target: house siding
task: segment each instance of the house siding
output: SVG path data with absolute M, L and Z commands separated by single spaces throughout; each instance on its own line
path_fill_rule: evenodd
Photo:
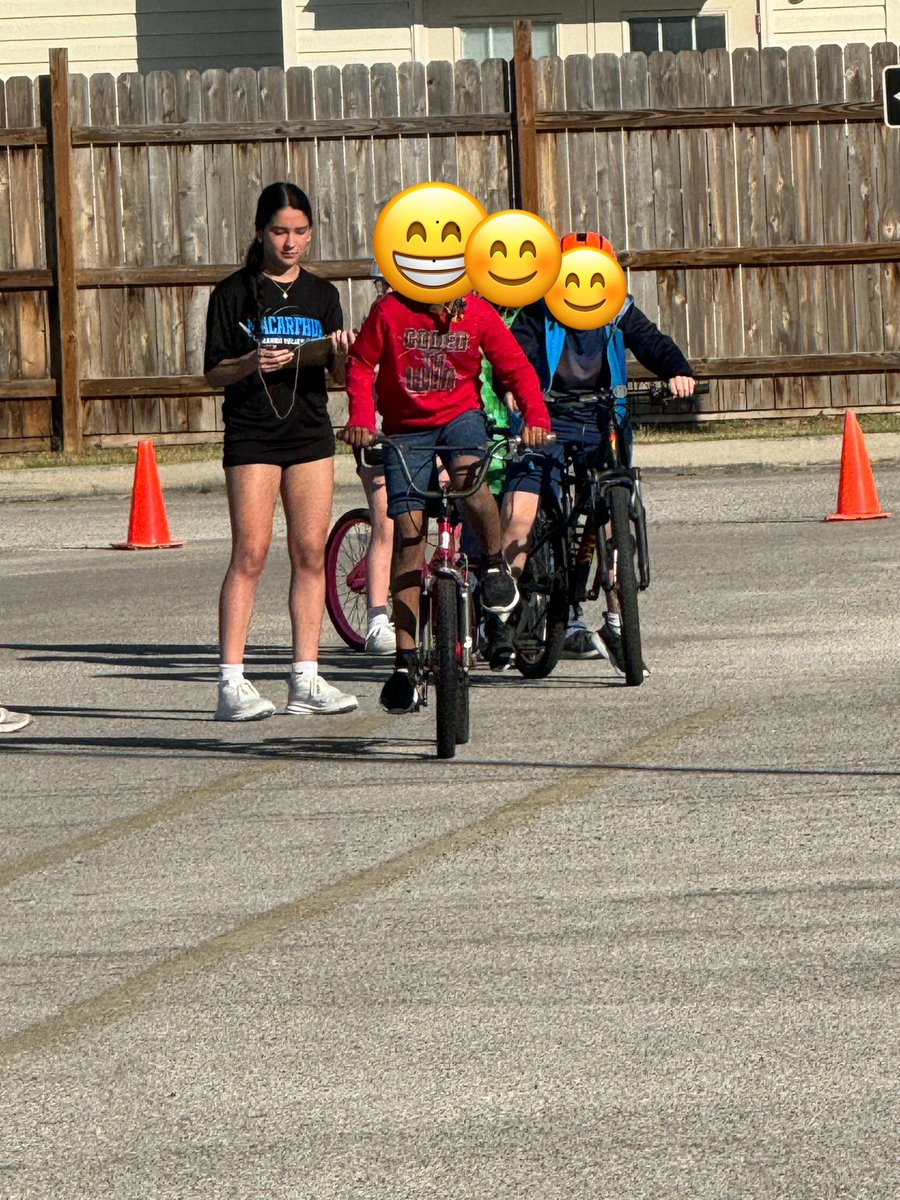
M 77 0 L 67 5 L 61 0 L 5 0 L 0 11 L 0 77 L 46 74 L 50 47 L 67 47 L 71 71 L 85 73 L 164 69 L 278 65 L 282 64 L 281 0 L 258 0 L 252 5 L 240 0 Z
M 768 0 L 767 44 L 789 48 L 795 45 L 806 45 L 863 43 L 872 44 L 886 40 L 889 35 L 889 7 L 895 7 L 884 3 L 858 2 L 850 0 L 786 0 Z

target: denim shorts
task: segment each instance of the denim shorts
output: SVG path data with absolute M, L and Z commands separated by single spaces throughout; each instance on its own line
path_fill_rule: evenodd
M 413 485 L 407 479 L 400 462 L 397 446 L 393 444 L 384 446 L 384 469 L 388 500 L 388 515 L 393 518 L 407 512 L 426 510 L 426 499 L 414 489 L 435 490 L 437 486 L 437 468 L 435 464 L 435 446 L 442 462 L 447 466 L 461 456 L 478 457 L 488 442 L 484 413 L 478 408 L 464 413 L 440 427 L 392 435 L 392 440 L 400 445 Z

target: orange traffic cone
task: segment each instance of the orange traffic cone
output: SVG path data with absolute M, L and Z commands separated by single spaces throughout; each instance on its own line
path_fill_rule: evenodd
M 862 431 L 855 413 L 848 409 L 845 419 L 842 449 L 837 512 L 826 517 L 828 521 L 860 520 L 891 517 L 891 513 L 881 510 L 878 498 L 873 474 Z
M 114 548 L 132 550 L 150 548 L 173 548 L 182 546 L 183 542 L 173 540 L 170 533 L 153 444 L 151 440 L 143 440 L 138 443 L 128 534 L 126 542 L 112 544 Z

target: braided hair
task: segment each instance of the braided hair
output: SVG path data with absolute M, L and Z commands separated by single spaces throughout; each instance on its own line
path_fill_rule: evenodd
M 260 236 L 277 212 L 289 208 L 302 212 L 312 226 L 313 218 L 310 200 L 304 191 L 292 183 L 280 181 L 269 185 L 261 192 L 258 200 L 255 219 L 256 234 L 247 251 L 244 268 L 252 301 L 251 310 L 243 315 L 256 319 L 258 329 L 261 324 L 262 308 L 260 275 L 264 257 L 264 249 Z

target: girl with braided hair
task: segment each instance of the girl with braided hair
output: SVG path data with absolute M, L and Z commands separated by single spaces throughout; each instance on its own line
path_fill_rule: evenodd
M 220 670 L 217 721 L 262 720 L 276 710 L 243 675 L 243 658 L 257 588 L 271 544 L 275 506 L 280 496 L 286 519 L 291 572 L 289 599 L 293 656 L 286 712 L 299 715 L 344 713 L 357 708 L 357 700 L 325 682 L 318 674 L 317 664 L 325 597 L 324 555 L 332 508 L 335 442 L 327 407 L 326 366 L 338 383 L 343 383 L 352 334 L 345 329 L 337 288 L 302 268 L 311 244 L 314 220 L 307 194 L 290 182 L 267 185 L 258 199 L 254 233 L 244 267 L 221 282 L 212 292 L 208 310 L 204 373 L 211 386 L 224 389 L 224 467 L 232 533 L 232 553 L 219 601 Z

